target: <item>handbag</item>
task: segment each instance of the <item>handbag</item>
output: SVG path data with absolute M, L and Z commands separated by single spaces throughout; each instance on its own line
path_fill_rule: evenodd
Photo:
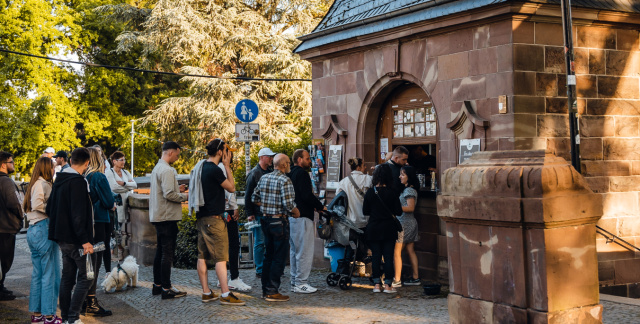
M 358 188 L 358 187 L 355 181 L 352 177 L 353 176 L 349 175 L 348 178 L 360 196 L 364 198 L 365 194 L 362 190 L 363 189 Z
M 402 232 L 403 230 L 402 224 L 400 222 L 397 218 L 388 208 L 382 199 L 379 195 L 377 189 L 377 187 L 374 187 L 374 190 L 376 195 L 382 204 L 384 208 L 391 216 L 393 220 L 394 226 L 397 232 Z

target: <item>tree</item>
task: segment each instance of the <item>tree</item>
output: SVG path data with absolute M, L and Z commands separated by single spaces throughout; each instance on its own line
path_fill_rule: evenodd
M 299 42 L 295 36 L 307 33 L 317 24 L 328 8 L 328 0 L 257 1 L 227 0 L 159 0 L 143 21 L 141 30 L 130 30 L 119 35 L 117 52 L 123 53 L 129 52 L 137 46 L 142 47 L 139 65 L 148 68 L 166 69 L 192 74 L 228 77 L 275 78 L 290 78 L 309 79 L 311 75 L 309 63 L 304 61 L 291 52 Z M 299 138 L 294 132 L 310 125 L 311 107 L 311 83 L 302 81 L 291 82 L 259 81 L 186 77 L 181 80 L 189 86 L 190 96 L 174 96 L 164 100 L 144 118 L 145 123 L 157 125 L 163 136 L 169 136 L 193 147 L 201 147 L 213 137 L 234 138 L 234 126 L 237 121 L 234 115 L 235 103 L 244 98 L 249 98 L 257 102 L 261 110 L 257 122 L 261 123 L 261 136 L 268 140 L 297 142 Z M 101 6 L 98 11 L 125 22 L 144 15 L 130 6 Z

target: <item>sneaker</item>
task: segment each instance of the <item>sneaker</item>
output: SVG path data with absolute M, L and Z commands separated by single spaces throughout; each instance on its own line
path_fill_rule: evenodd
M 50 320 L 45 318 L 44 323 L 47 324 L 60 324 L 62 323 L 62 319 L 59 317 L 55 315 L 50 319 Z
M 229 292 L 229 295 L 226 297 L 220 297 L 220 303 L 223 305 L 228 305 L 241 306 L 245 305 L 245 302 L 237 298 L 233 293 Z
M 402 282 L 400 281 L 394 281 L 396 280 L 393 281 L 391 286 L 394 288 L 402 287 Z
M 2 293 L 6 294 L 13 295 L 13 291 L 12 291 L 8 289 L 3 285 L 1 286 L 0 287 L 0 293 Z
M 267 295 L 265 298 L 266 301 L 277 302 L 284 302 L 289 301 L 289 296 L 286 296 L 279 293 L 275 293 L 277 294 Z
M 303 293 L 308 294 L 313 293 L 317 291 L 317 288 L 315 288 L 307 284 L 303 284 L 303 285 L 294 286 L 293 288 L 293 292 L 298 293 Z
M 162 299 L 171 299 L 183 297 L 187 295 L 187 293 L 185 292 L 180 291 L 173 287 L 172 287 L 168 290 L 163 289 L 162 294 Z
M 65 321 L 61 323 L 65 324 L 85 324 L 79 319 L 77 320 L 73 321 L 75 322 Z
M 161 286 L 160 285 L 152 284 L 152 294 L 153 296 L 160 295 L 162 294 L 162 290 L 163 290 Z
M 397 293 L 397 291 L 394 287 L 390 287 L 390 288 L 385 287 L 383 292 L 386 293 L 390 294 Z
M 405 280 L 403 283 L 404 285 L 409 286 L 417 286 L 421 284 L 421 279 L 419 278 L 410 278 L 412 279 Z
M 373 293 L 378 293 L 382 292 L 381 285 L 377 284 L 379 285 L 374 285 Z
M 209 301 L 214 301 L 219 299 L 219 296 L 215 294 L 216 293 L 210 290 L 210 294 L 207 294 L 209 295 L 203 293 L 201 301 L 204 303 L 211 302 Z
M 229 289 L 234 290 L 242 291 L 244 292 L 249 291 L 253 288 L 252 287 L 244 283 L 242 279 L 238 277 L 238 278 L 229 281 L 228 284 Z
M 262 278 L 262 274 L 260 273 L 256 273 L 256 278 Z
M 45 316 L 43 315 L 38 316 L 32 315 L 31 316 L 31 323 L 44 323 L 45 319 Z
M 0 301 L 8 301 L 13 300 L 17 297 L 15 295 L 11 294 L 4 293 L 0 292 Z

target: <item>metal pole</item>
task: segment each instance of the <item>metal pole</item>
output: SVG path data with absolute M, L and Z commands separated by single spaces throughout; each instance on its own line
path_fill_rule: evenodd
M 580 148 L 579 116 L 577 107 L 576 90 L 576 79 L 574 65 L 574 55 L 573 44 L 572 25 L 571 0 L 561 0 L 562 16 L 564 40 L 565 47 L 567 94 L 569 116 L 571 152 L 571 164 L 579 173 L 581 172 L 580 159 Z
M 134 125 L 135 120 L 131 120 L 131 159 L 130 163 L 131 169 L 131 175 L 133 178 L 134 174 L 134 136 L 135 132 Z
M 250 142 L 245 142 L 245 159 L 246 175 L 248 176 L 251 170 L 250 151 Z

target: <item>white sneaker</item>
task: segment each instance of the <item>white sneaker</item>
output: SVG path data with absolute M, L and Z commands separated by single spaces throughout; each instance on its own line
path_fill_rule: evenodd
M 234 290 L 243 291 L 249 291 L 253 288 L 252 287 L 244 283 L 242 279 L 240 278 L 236 278 L 238 279 L 230 280 L 228 283 L 229 289 Z
M 303 293 L 307 294 L 316 292 L 317 290 L 317 289 L 307 284 L 303 284 L 305 285 L 300 285 L 293 287 L 293 292 L 298 293 Z

